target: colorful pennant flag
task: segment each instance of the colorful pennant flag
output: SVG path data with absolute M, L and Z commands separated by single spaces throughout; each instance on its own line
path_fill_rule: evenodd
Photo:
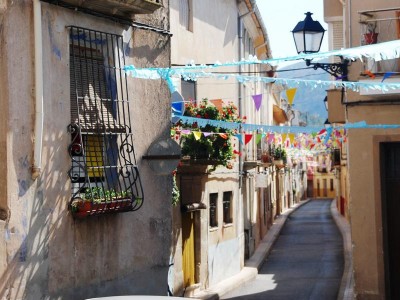
M 217 108 L 219 112 L 222 112 L 223 104 L 223 100 L 221 99 L 214 99 L 209 101 Z
M 297 88 L 294 88 L 286 90 L 286 93 L 288 101 L 289 104 L 292 105 L 294 100 L 295 95 L 297 91 Z
M 236 134 L 234 135 L 237 139 L 238 138 L 239 141 L 242 145 L 243 143 L 242 135 L 240 134 Z
M 257 112 L 260 109 L 262 101 L 262 94 L 258 94 L 256 95 L 252 95 L 252 97 L 254 101 L 256 109 Z
M 183 115 L 184 111 L 184 102 L 172 102 L 171 104 L 172 108 L 172 112 L 176 115 Z
M 259 144 L 264 135 L 265 134 L 257 134 L 256 137 L 256 144 Z
M 386 72 L 383 77 L 382 81 L 380 82 L 382 82 L 393 75 L 397 73 L 391 72 Z
M 253 134 L 245 134 L 245 145 L 247 145 L 251 140 L 253 136 Z
M 195 138 L 195 140 L 199 140 L 201 137 L 202 133 L 198 131 L 193 131 L 193 134 Z

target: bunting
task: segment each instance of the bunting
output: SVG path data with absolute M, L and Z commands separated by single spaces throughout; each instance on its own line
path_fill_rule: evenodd
M 253 98 L 256 109 L 257 112 L 260 109 L 262 101 L 262 96 L 264 95 L 260 94 L 256 94 L 258 95 L 253 95 L 252 98 Z
M 288 98 L 288 102 L 292 107 L 294 99 L 294 98 L 297 91 L 297 88 L 293 88 L 286 90 L 287 100 Z

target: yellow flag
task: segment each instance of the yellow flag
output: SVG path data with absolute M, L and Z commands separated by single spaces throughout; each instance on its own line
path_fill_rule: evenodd
M 291 105 L 293 104 L 294 98 L 297 91 L 297 88 L 294 88 L 286 90 L 286 94 L 288 99 L 288 103 Z
M 293 144 L 295 138 L 295 134 L 291 133 L 288 134 L 290 142 L 293 146 Z
M 202 133 L 198 131 L 193 131 L 194 136 L 196 140 L 199 140 L 201 137 Z

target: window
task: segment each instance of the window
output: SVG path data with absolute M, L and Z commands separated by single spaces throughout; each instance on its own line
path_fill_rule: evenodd
M 334 191 L 334 179 L 330 179 L 330 191 Z
M 69 149 L 72 165 L 69 173 L 72 183 L 72 191 L 71 206 L 73 213 L 75 200 L 80 199 L 91 204 L 86 209 L 86 215 L 93 215 L 107 212 L 137 210 L 143 204 L 143 193 L 133 148 L 128 96 L 126 77 L 122 71 L 124 60 L 121 36 L 75 27 L 70 27 L 70 92 L 71 122 L 68 128 L 71 135 L 71 143 Z
M 193 1 L 191 0 L 179 0 L 179 21 L 182 27 L 189 31 L 193 31 Z
M 190 99 L 195 100 L 196 98 L 196 82 L 194 81 L 181 79 L 181 94 L 184 99 L 184 100 L 188 101 Z
M 232 193 L 231 191 L 229 192 L 224 192 L 223 195 L 223 222 L 226 224 L 232 223 Z
M 210 227 L 218 227 L 218 208 L 217 210 L 218 202 L 218 193 L 211 193 L 209 196 L 209 202 L 210 200 L 209 209 L 209 223 Z

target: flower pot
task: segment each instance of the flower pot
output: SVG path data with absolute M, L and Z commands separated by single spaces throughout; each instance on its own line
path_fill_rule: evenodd
M 280 166 L 284 164 L 282 159 L 274 159 L 273 162 L 274 165 Z
M 366 45 L 374 44 L 378 43 L 377 42 L 378 33 L 371 32 L 369 33 L 365 33 L 364 36 L 364 40 Z
M 269 154 L 262 154 L 261 157 L 261 161 L 264 163 L 269 163 L 271 162 L 271 158 Z
M 92 203 L 88 201 L 86 201 L 81 198 L 75 198 L 71 203 L 71 211 L 72 213 L 75 218 L 83 218 L 87 216 L 91 213 L 92 209 Z

